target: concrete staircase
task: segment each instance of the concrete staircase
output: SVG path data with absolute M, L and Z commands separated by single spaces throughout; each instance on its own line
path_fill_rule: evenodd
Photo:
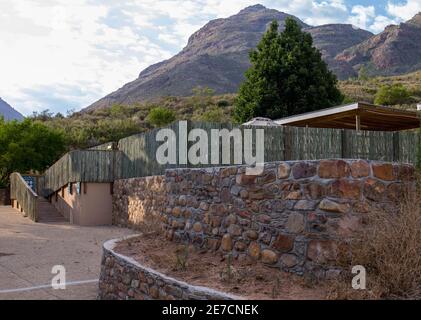
M 37 222 L 43 223 L 54 222 L 67 222 L 67 221 L 50 202 L 46 199 L 40 196 L 39 196 L 37 200 Z

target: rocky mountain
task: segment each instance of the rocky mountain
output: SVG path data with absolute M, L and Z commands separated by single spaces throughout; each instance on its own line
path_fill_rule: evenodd
M 394 75 L 411 72 L 421 69 L 421 11 L 407 22 L 396 25 L 389 25 L 383 32 L 368 39 L 359 44 L 345 50 L 336 56 L 335 60 L 348 68 L 350 75 L 356 75 L 359 69 L 364 65 L 368 74 L 375 75 Z
M 325 62 L 328 63 L 330 69 L 341 79 L 347 78 L 355 73 L 352 66 L 339 60 L 336 60 L 335 57 L 346 49 L 355 44 L 358 44 L 368 39 L 374 35 L 370 32 L 362 29 L 359 29 L 349 24 L 330 24 L 304 29 L 312 35 L 314 44 L 320 51 Z
M 382 56 L 390 51 L 390 58 L 386 57 L 387 65 L 392 67 L 382 72 L 393 74 L 409 68 L 401 65 L 416 65 L 414 59 L 406 61 L 404 57 L 399 57 L 399 51 L 404 49 L 405 44 L 410 50 L 407 54 L 413 58 L 412 53 L 417 47 L 421 46 L 421 42 L 409 44 L 412 40 L 421 38 L 421 31 L 418 35 L 414 34 L 419 24 L 419 18 L 415 17 L 413 21 L 399 26 L 389 26 L 381 35 L 375 35 L 365 30 L 359 29 L 347 24 L 332 24 L 313 27 L 307 25 L 298 18 L 276 10 L 268 9 L 261 5 L 256 5 L 244 9 L 237 14 L 228 18 L 212 20 L 191 36 L 186 47 L 179 53 L 170 59 L 151 66 L 142 71 L 137 79 L 133 81 L 89 106 L 86 110 L 105 107 L 115 104 L 128 104 L 150 100 L 164 96 L 188 96 L 192 94 L 192 89 L 197 86 L 207 86 L 214 89 L 217 94 L 237 92 L 239 85 L 244 79 L 244 73 L 249 66 L 249 59 L 248 54 L 251 49 L 255 48 L 271 21 L 277 20 L 282 31 L 286 17 L 290 17 L 296 20 L 304 29 L 312 35 L 315 46 L 321 51 L 323 58 L 328 64 L 331 70 L 342 80 L 358 74 L 358 70 L 362 63 L 367 63 L 373 60 L 380 66 L 385 60 Z M 391 36 L 386 32 L 393 29 L 406 30 L 393 32 L 398 33 L 403 33 L 401 37 L 395 34 L 394 38 L 401 38 L 398 47 L 394 47 L 396 42 L 391 43 L 388 50 L 384 49 L 376 49 Z M 419 53 L 417 62 L 421 62 Z
M 24 116 L 17 111 L 13 108 L 10 105 L 0 98 L 0 116 L 4 116 L 4 119 L 9 121 L 10 120 L 18 120 L 20 121 L 24 119 Z

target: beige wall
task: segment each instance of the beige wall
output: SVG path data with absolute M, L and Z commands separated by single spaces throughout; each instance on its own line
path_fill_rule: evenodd
M 56 196 L 53 194 L 51 203 L 58 209 L 61 214 L 73 224 L 87 226 L 104 225 L 108 225 L 112 224 L 112 196 L 110 190 L 110 183 L 90 183 L 82 184 L 81 189 L 81 193 L 78 195 L 75 182 L 72 186 L 72 194 L 70 194 L 67 185 L 64 189 L 64 196 L 62 196 L 62 191 L 59 189 L 56 202 Z M 86 186 L 86 194 L 84 188 L 85 184 Z

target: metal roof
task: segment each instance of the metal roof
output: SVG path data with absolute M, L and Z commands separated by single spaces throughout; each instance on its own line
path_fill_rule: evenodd
M 320 110 L 297 115 L 275 120 L 275 123 L 280 125 L 306 127 L 351 129 L 377 131 L 396 131 L 420 128 L 420 115 L 415 111 L 402 110 L 390 107 L 380 106 L 362 102 L 352 104 L 330 108 Z
M 268 118 L 260 117 L 256 117 L 247 122 L 242 124 L 242 125 L 247 126 L 279 126 L 281 125 L 274 122 L 274 121 Z

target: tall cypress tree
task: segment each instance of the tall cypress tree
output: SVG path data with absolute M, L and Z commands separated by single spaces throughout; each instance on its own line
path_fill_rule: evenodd
M 278 23 L 274 20 L 255 50 L 250 53 L 251 66 L 246 73 L 246 79 L 240 88 L 234 112 L 234 119 L 239 122 L 244 122 L 258 116 L 267 117 L 273 119 L 334 106 L 342 103 L 343 97 L 338 89 L 336 76 L 328 70 L 326 63 L 321 59 L 321 54 L 313 45 L 312 37 L 309 33 L 303 32 L 297 22 L 291 18 L 287 18 L 285 22 L 285 29 L 282 33 L 278 32 Z

